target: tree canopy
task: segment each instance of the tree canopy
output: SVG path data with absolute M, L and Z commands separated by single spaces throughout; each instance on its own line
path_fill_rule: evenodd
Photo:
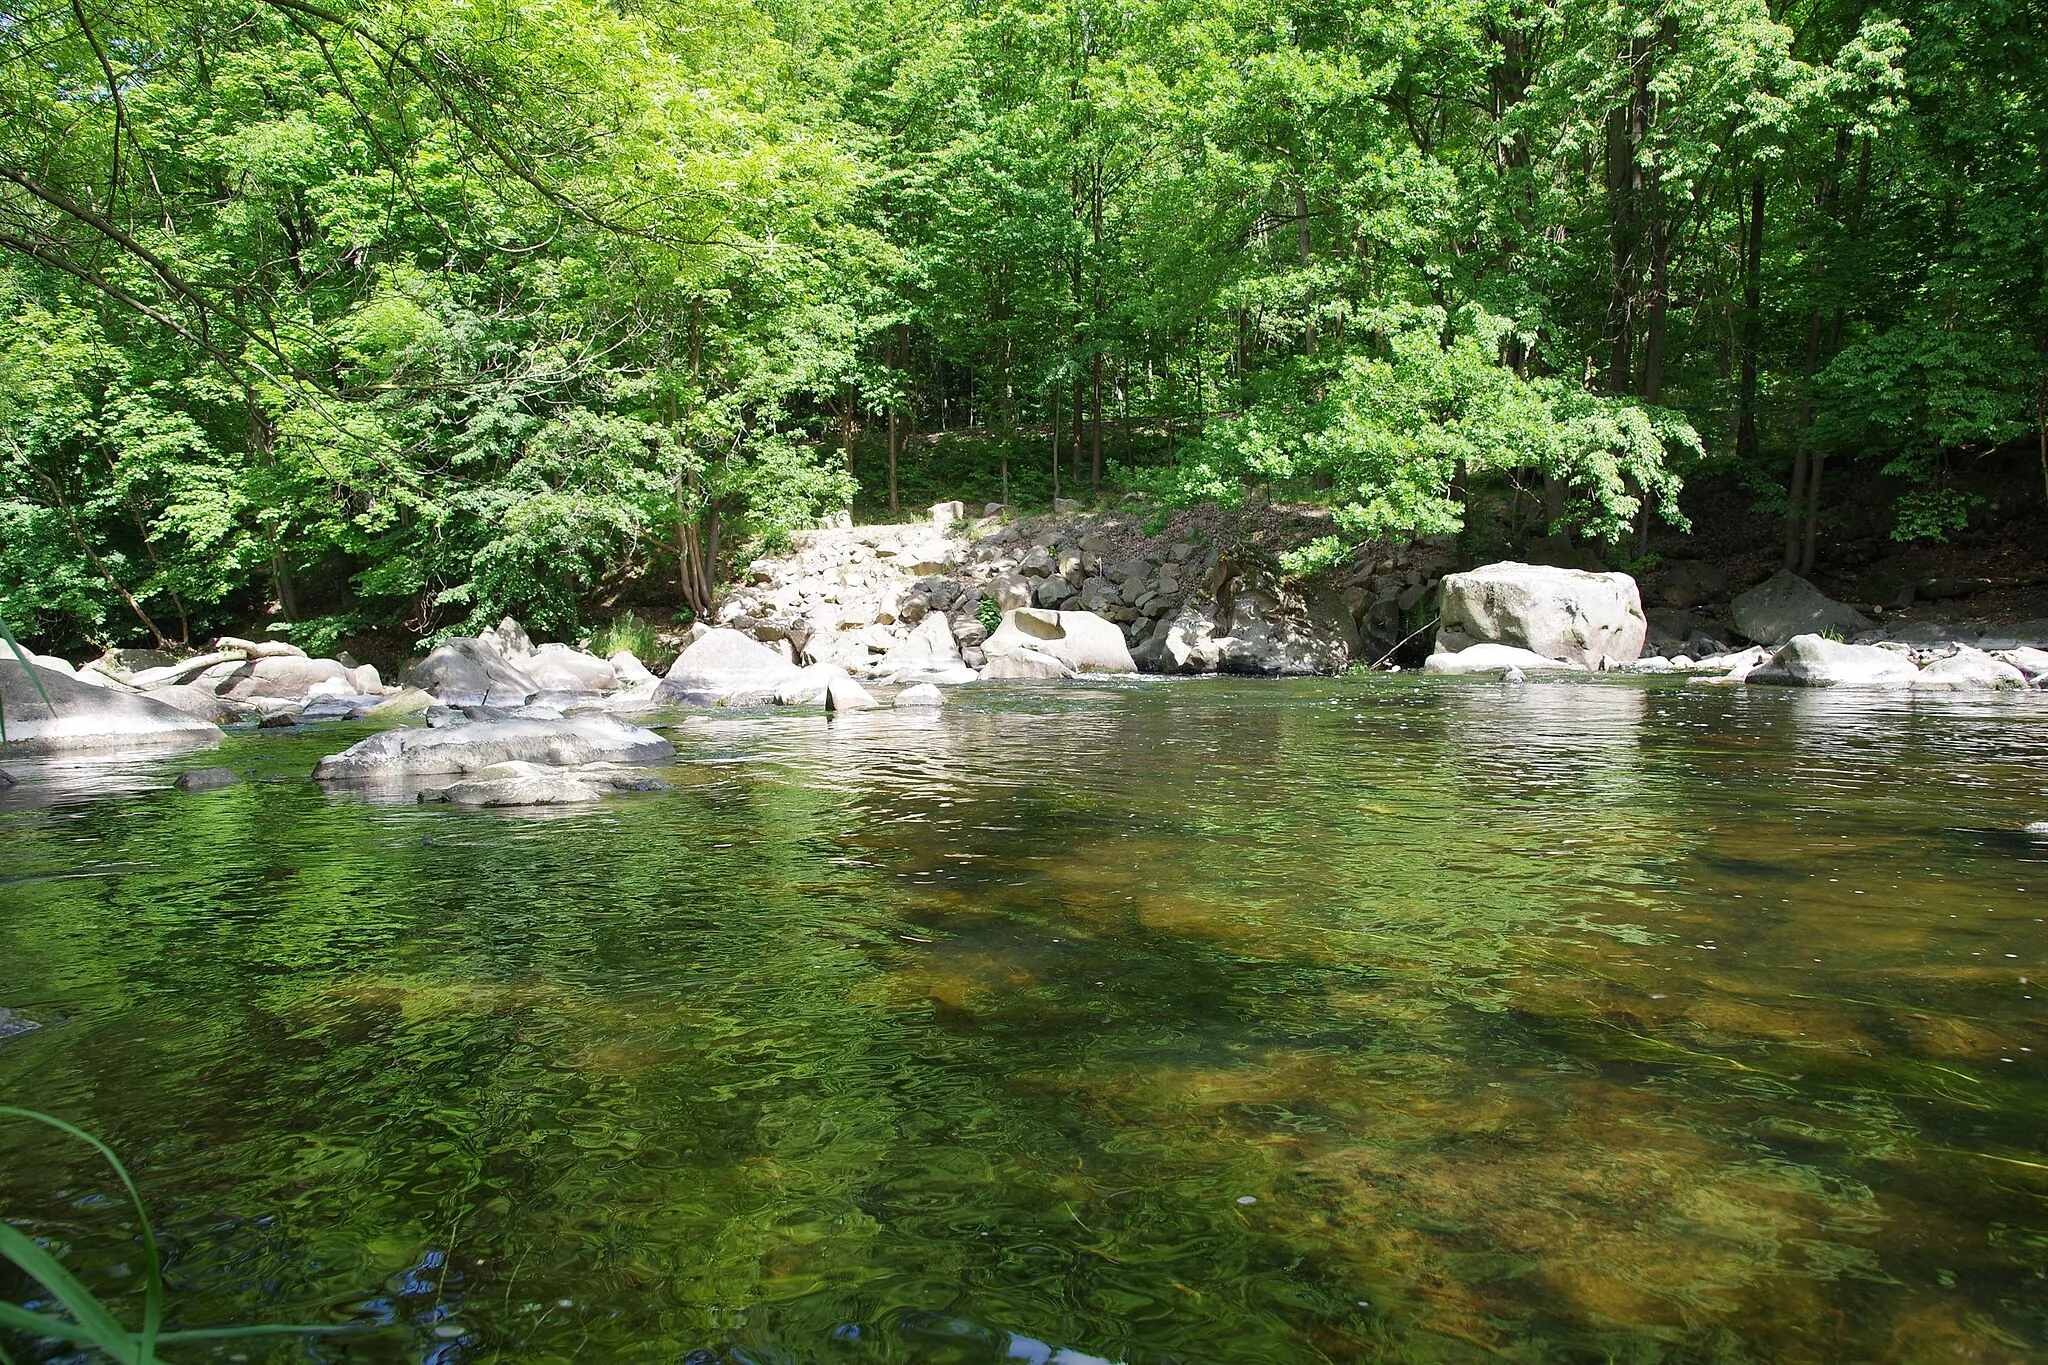
M 1944 535 L 1970 515 L 1956 462 L 2038 440 L 2048 461 L 2048 13 L 2035 3 L 1551 0 L 618 0 L 330 0 L 43 0 L 0 26 L 0 612 L 27 633 L 101 643 L 186 640 L 213 623 L 266 614 L 306 645 L 389 624 L 426 636 L 513 613 L 565 631 L 621 583 L 660 584 L 675 604 L 705 610 L 732 564 L 857 496 L 890 501 L 935 429 L 974 429 L 1020 497 L 1114 485 L 1178 499 L 1287 495 L 1335 508 L 1334 558 L 1362 536 L 1468 530 L 1476 518 L 1613 542 L 1682 513 L 1686 475 L 1730 472 L 1786 518 L 1786 564 L 1810 569 L 1828 495 L 1850 469 L 1897 482 L 1894 535 Z

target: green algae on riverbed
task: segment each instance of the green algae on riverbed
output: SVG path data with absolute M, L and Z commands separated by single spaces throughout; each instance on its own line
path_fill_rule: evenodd
M 678 789 L 537 817 L 388 805 L 313 786 L 303 774 L 363 728 L 233 737 L 219 755 L 25 773 L 0 813 L 0 1003 L 46 1025 L 0 1047 L 0 1095 L 85 1123 L 131 1159 L 168 1239 L 174 1311 L 194 1321 L 357 1320 L 364 1335 L 189 1357 L 390 1361 L 993 1361 L 1048 1346 L 1124 1362 L 1524 1359 L 2020 1360 L 2048 1358 L 2048 1014 L 2036 989 L 2048 950 L 2048 846 L 2019 832 L 2048 809 L 2044 699 L 1858 699 L 1590 684 L 1505 686 L 1385 679 L 967 688 L 937 717 L 714 714 L 680 720 Z M 0 1207 L 112 1298 L 135 1289 L 128 1230 L 79 1154 L 0 1129 Z M 166 790 L 179 766 L 227 762 L 255 778 L 205 796 Z

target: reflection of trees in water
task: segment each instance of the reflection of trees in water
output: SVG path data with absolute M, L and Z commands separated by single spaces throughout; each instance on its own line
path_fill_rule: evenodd
M 1867 1355 L 1953 1331 L 1998 1292 L 1953 1302 L 1858 1288 L 1916 1239 L 1958 1248 L 1946 1263 L 1993 1286 L 2018 1273 L 2021 1240 L 1981 1245 L 1997 1191 L 1980 1164 L 1919 1149 L 1932 1125 L 1966 1114 L 1981 1142 L 1986 1101 L 1921 1064 L 1965 1022 L 1937 1015 L 1902 1034 L 1892 1011 L 1829 999 L 1740 947 L 1789 944 L 1806 907 L 1731 917 L 1726 897 L 1784 883 L 1781 713 L 1634 688 L 1222 683 L 1154 689 L 1051 688 L 993 705 L 962 696 L 939 717 L 715 715 L 684 723 L 679 791 L 545 822 L 336 803 L 303 784 L 90 804 L 9 827 L 27 870 L 78 871 L 81 848 L 110 875 L 0 884 L 0 952 L 70 1018 L 0 1052 L 0 1084 L 85 1120 L 140 1157 L 183 1242 L 194 1318 L 275 1316 L 250 1287 L 273 1278 L 289 1301 L 389 1298 L 408 1322 L 446 1309 L 516 1355 L 779 1342 L 802 1357 L 848 1321 L 888 1333 L 911 1313 L 942 1311 L 1097 1353 L 1267 1360 L 1433 1357 L 1442 1331 L 1488 1342 L 1531 1331 L 1570 1349 L 1628 1351 L 1656 1338 L 1705 1351 L 1728 1332 L 1797 1359 L 1796 1326 L 1846 1309 Z M 67 1154 L 6 1148 L 10 1209 L 80 1181 Z M 124 1250 L 111 1231 L 72 1254 L 105 1270 Z M 2027 1123 L 2028 1105 L 2001 1091 L 1996 1120 Z M 1922 1165 L 1911 1188 L 1885 1173 L 1906 1152 Z M 1885 950 L 1926 965 L 1926 943 L 1901 937 Z M 281 1217 L 265 1240 L 231 1230 Z

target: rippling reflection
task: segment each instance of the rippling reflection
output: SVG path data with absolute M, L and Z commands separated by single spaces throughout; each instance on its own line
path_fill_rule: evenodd
M 674 717 L 675 791 L 533 817 L 366 801 L 304 780 L 315 758 L 368 729 L 235 736 L 217 753 L 11 766 L 24 785 L 0 796 L 0 1003 L 45 1025 L 0 1046 L 0 1095 L 84 1122 L 134 1159 L 168 1240 L 179 1325 L 308 1318 L 362 1323 L 356 1337 L 214 1350 L 209 1358 L 378 1361 L 1264 1361 L 1508 1359 L 2024 1360 L 2048 1354 L 2048 1029 L 2036 988 L 2048 943 L 2048 843 L 2022 831 L 2048 813 L 2048 728 L 2041 698 L 1852 697 L 1598 682 L 1500 684 L 1396 678 L 1268 683 L 1205 679 L 963 689 L 941 714 L 704 713 Z M 0 1128 L 0 1208 L 134 1311 L 132 1235 L 88 1159 Z M 167 789 L 180 768 L 227 763 L 247 780 L 202 796 Z

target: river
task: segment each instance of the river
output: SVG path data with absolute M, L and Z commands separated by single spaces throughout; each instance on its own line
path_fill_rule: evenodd
M 177 1359 L 434 1362 L 1258 1362 L 1512 1360 L 2048 1359 L 2048 843 L 2024 828 L 2048 817 L 2048 695 L 1918 698 L 1592 682 L 1510 685 L 1401 676 L 1299 681 L 1163 680 L 962 688 L 940 715 L 708 713 L 675 718 L 674 790 L 563 812 L 470 812 L 319 789 L 305 775 L 368 725 L 232 735 L 218 752 L 6 765 L 23 784 L 0 797 L 0 1004 L 42 1026 L 0 1045 L 0 1100 L 61 1114 L 100 1135 L 133 1163 L 167 1248 L 173 1325 L 293 1321 L 361 1324 L 344 1336 L 182 1348 Z M 89 1151 L 14 1121 L 0 1124 L 0 1210 L 134 1321 L 141 1301 L 133 1223 Z M 218 793 L 171 791 L 179 769 L 227 763 L 248 776 Z

